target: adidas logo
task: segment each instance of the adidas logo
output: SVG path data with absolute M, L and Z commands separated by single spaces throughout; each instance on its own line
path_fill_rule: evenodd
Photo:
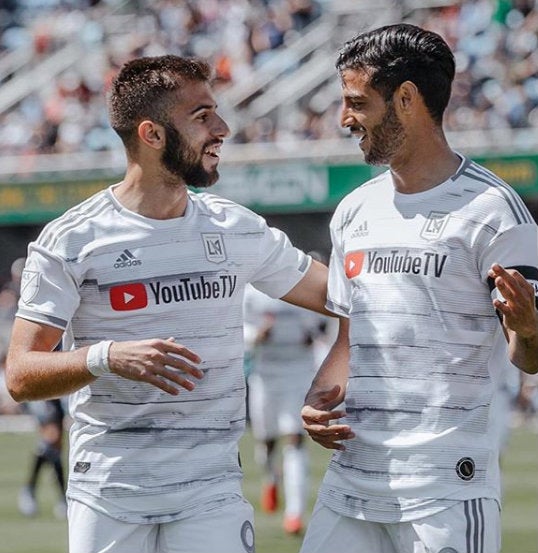
M 138 260 L 127 248 L 122 253 L 116 260 L 114 264 L 114 268 L 122 268 L 141 265 L 142 261 Z
M 358 228 L 354 229 L 353 234 L 352 232 L 351 238 L 361 237 L 365 237 L 369 234 L 368 223 L 369 222 L 365 221 L 361 224 L 360 224 Z

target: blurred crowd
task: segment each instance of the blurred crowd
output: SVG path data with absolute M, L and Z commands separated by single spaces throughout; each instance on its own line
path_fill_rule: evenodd
M 167 0 L 129 2 L 70 0 L 25 0 L 19 2 L 0 0 L 0 6 L 3 10 L 0 27 L 0 57 L 18 49 L 31 50 L 34 64 L 74 42 L 83 46 L 84 54 L 76 65 L 67 69 L 45 87 L 29 94 L 14 108 L 0 114 L 0 150 L 13 154 L 109 150 L 119 145 L 117 137 L 109 128 L 104 107 L 104 97 L 111 79 L 119 67 L 132 57 L 171 54 L 205 57 L 211 60 L 216 69 L 217 87 L 248 80 L 255 70 L 270 59 L 271 54 L 321 15 L 321 5 L 315 0 L 189 0 L 182 2 Z M 16 78 L 16 73 L 6 78 Z
M 119 147 L 118 139 L 108 126 L 104 98 L 110 81 L 120 65 L 132 57 L 167 53 L 202 56 L 211 60 L 216 69 L 217 85 L 221 90 L 251 80 L 257 69 L 271 63 L 275 55 L 302 34 L 312 24 L 329 13 L 332 0 L 188 0 L 181 2 L 170 0 L 21 0 L 0 0 L 0 83 L 6 83 L 64 48 L 78 47 L 84 53 L 77 62 L 49 80 L 45 86 L 32 90 L 13 106 L 0 113 L 0 150 L 5 154 L 61 153 L 110 150 Z M 446 116 L 446 126 L 448 131 L 538 127 L 538 4 L 537 0 L 459 0 L 449 6 L 414 10 L 408 20 L 438 32 L 449 42 L 456 55 L 458 72 L 453 97 Z M 324 102 L 313 101 L 314 96 L 298 101 L 294 109 L 286 114 L 284 130 L 275 114 L 256 120 L 241 117 L 233 139 L 237 142 L 268 142 L 278 140 L 313 140 L 344 136 L 338 124 L 339 99 L 336 88 L 334 96 Z M 16 52 L 26 52 L 30 59 L 15 71 L 2 70 L 4 61 Z

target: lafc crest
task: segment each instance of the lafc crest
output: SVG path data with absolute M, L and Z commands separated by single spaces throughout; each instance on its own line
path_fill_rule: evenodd
M 215 263 L 219 263 L 224 262 L 227 258 L 223 236 L 219 233 L 203 233 L 201 234 L 204 246 L 205 254 L 208 261 Z
M 423 238 L 427 240 L 433 240 L 437 239 L 441 237 L 450 217 L 451 216 L 447 213 L 432 211 L 429 215 L 425 222 L 420 235 Z

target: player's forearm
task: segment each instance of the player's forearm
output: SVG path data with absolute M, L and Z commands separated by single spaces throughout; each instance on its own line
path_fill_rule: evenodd
M 340 387 L 340 393 L 334 400 L 334 407 L 342 402 L 344 398 L 349 375 L 349 323 L 347 319 L 341 318 L 338 335 L 326 358 L 323 362 L 314 379 L 305 400 L 305 404 L 309 404 L 311 400 L 315 402 L 320 393 L 332 388 L 336 385 Z
M 19 402 L 55 398 L 74 392 L 96 379 L 88 370 L 86 364 L 87 348 L 66 352 L 50 352 L 32 351 L 20 352 L 15 348 L 10 351 L 7 361 L 6 370 L 6 384 L 10 393 L 15 400 Z
M 327 284 L 328 272 L 327 267 L 314 260 L 309 269 L 301 281 L 285 295 L 281 299 L 295 305 L 329 316 L 334 317 L 334 313 L 329 312 L 325 307 L 327 290 Z
M 530 374 L 534 374 L 538 373 L 538 327 L 534 336 L 528 336 L 524 337 L 512 332 L 511 333 L 509 344 L 509 353 L 511 362 L 521 370 L 526 373 Z

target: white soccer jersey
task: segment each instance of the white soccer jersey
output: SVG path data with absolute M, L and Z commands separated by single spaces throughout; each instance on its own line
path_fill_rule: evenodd
M 331 223 L 333 250 L 330 266 L 328 308 L 350 319 L 350 375 L 346 395 L 347 420 L 357 437 L 346 442 L 347 452 L 335 452 L 320 491 L 320 499 L 331 509 L 348 516 L 382 522 L 406 521 L 432 514 L 452 505 L 454 500 L 482 497 L 499 498 L 498 454 L 490 406 L 506 357 L 491 354 L 504 338 L 502 328 L 492 306 L 487 272 L 493 262 L 520 269 L 537 287 L 538 247 L 537 227 L 522 201 L 509 186 L 478 164 L 464 159 L 457 173 L 446 182 L 422 193 L 402 194 L 395 191 L 390 171 L 386 172 L 352 192 L 339 205 Z
M 169 395 L 146 383 L 135 382 L 112 374 L 102 376 L 72 396 L 71 409 L 74 420 L 71 433 L 69 496 L 115 518 L 134 523 L 164 522 L 182 518 L 237 498 L 241 491 L 241 471 L 238 459 L 238 441 L 245 427 L 245 385 L 243 373 L 242 303 L 245 285 L 250 281 L 267 294 L 277 297 L 284 295 L 304 276 L 311 259 L 293 247 L 282 232 L 269 228 L 261 217 L 230 201 L 206 193 L 190 194 L 185 216 L 167 220 L 151 220 L 121 207 L 110 188 L 97 194 L 46 226 L 37 241 L 30 245 L 18 316 L 65 330 L 76 348 L 108 339 L 117 341 L 172 337 L 200 355 L 205 376 L 191 393 L 182 389 L 178 396 Z

